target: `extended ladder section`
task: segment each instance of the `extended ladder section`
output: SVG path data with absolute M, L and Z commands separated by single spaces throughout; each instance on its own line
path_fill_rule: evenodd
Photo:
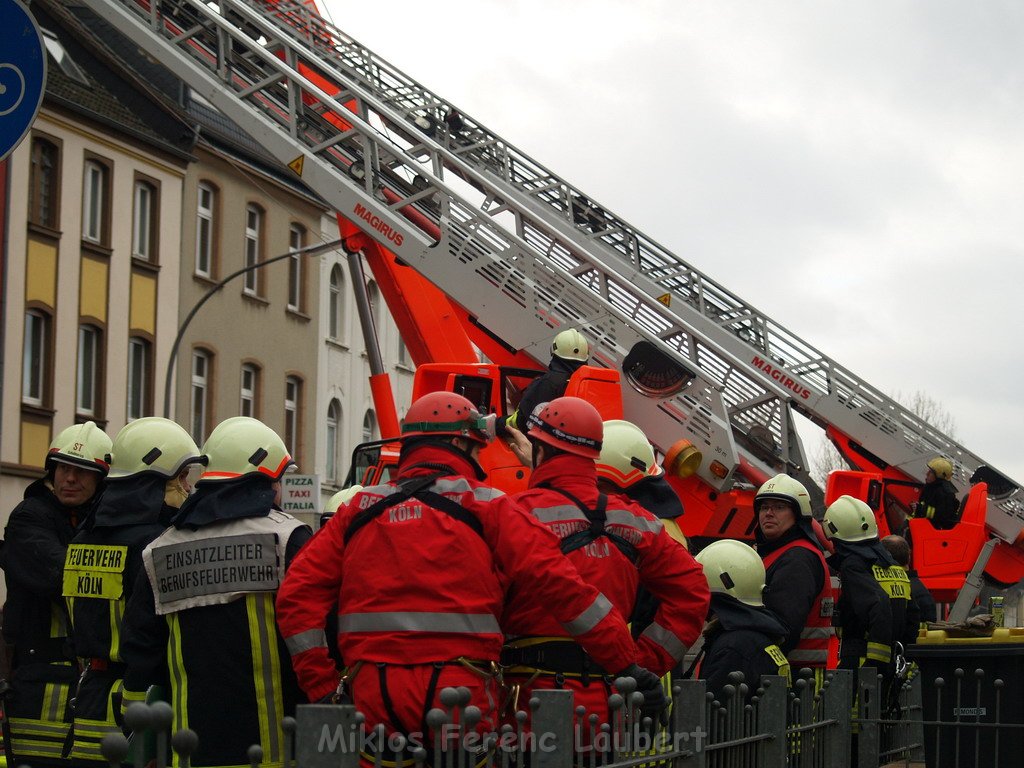
M 960 487 L 984 461 L 646 236 L 449 103 L 435 95 L 298 2 L 168 0 L 140 5 L 133 0 L 86 0 L 89 7 L 134 40 L 247 132 L 329 203 L 449 295 L 496 336 L 544 361 L 553 330 L 564 325 L 580 326 L 593 342 L 596 362 L 623 371 L 623 409 L 662 450 L 686 436 L 706 453 L 700 476 L 718 490 L 730 487 L 742 463 L 763 474 L 806 469 L 792 414 L 794 408 L 819 425 L 835 427 L 877 458 L 915 478 L 924 476 L 927 459 L 939 454 L 953 459 Z M 990 525 L 1000 538 L 1013 542 L 1024 527 L 1020 487 L 1014 484 L 990 509 Z

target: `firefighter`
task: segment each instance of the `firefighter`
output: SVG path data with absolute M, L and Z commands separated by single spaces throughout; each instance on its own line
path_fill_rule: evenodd
M 840 641 L 839 668 L 855 670 L 864 665 L 876 668 L 887 685 L 893 680 L 896 664 L 896 643 L 909 644 L 915 640 L 919 623 L 919 612 L 911 600 L 911 586 L 905 570 L 895 562 L 885 547 L 879 542 L 874 514 L 866 503 L 850 496 L 841 496 L 828 507 L 823 522 L 825 533 L 835 543 L 835 553 L 830 560 L 839 573 L 842 589 L 838 604 Z
M 481 482 L 485 475 L 476 459 L 492 436 L 492 420 L 482 418 L 467 399 L 451 392 L 434 392 L 415 401 L 404 418 L 397 476 L 383 485 L 366 487 L 338 511 L 295 561 L 278 596 L 278 619 L 302 686 L 313 702 L 350 698 L 364 715 L 367 729 L 382 723 L 389 735 L 402 733 L 414 744 L 430 740 L 425 721 L 444 687 L 465 686 L 482 715 L 477 731 L 486 732 L 496 728 L 497 685 L 493 675 L 503 638 L 499 620 L 506 593 L 523 595 L 552 613 L 558 625 L 577 639 L 606 670 L 644 677 L 636 662 L 636 649 L 622 617 L 599 590 L 582 582 L 571 563 L 559 552 L 557 540 L 512 500 Z M 341 679 L 328 654 L 322 617 L 334 601 L 338 601 L 338 644 L 347 667 Z
M 558 537 L 562 551 L 570 557 L 584 581 L 600 589 L 624 617 L 633 613 L 639 585 L 643 585 L 660 603 L 652 622 L 638 638 L 639 664 L 648 671 L 643 681 L 654 691 L 658 678 L 678 665 L 688 649 L 700 636 L 710 596 L 702 571 L 686 549 L 670 536 L 661 520 L 620 494 L 609 495 L 599 490 L 596 461 L 602 454 L 603 424 L 599 412 L 589 403 L 577 397 L 560 397 L 542 406 L 531 415 L 527 435 L 532 447 L 532 469 L 529 488 L 513 497 Z M 524 707 L 534 689 L 566 688 L 574 691 L 576 704 L 606 723 L 612 670 L 602 665 L 574 644 L 569 634 L 528 593 L 512 592 L 501 624 L 509 635 L 502 657 L 507 681 L 519 686 L 518 704 Z
M 640 428 L 631 422 L 623 420 L 604 421 L 604 434 L 601 453 L 597 461 L 598 485 L 603 492 L 622 494 L 661 520 L 668 533 L 685 547 L 688 543 L 677 522 L 684 512 L 683 505 L 678 495 L 666 479 L 664 469 L 657 463 L 653 447 Z
M 948 530 L 955 526 L 959 518 L 959 503 L 955 487 L 952 483 L 953 465 L 947 458 L 937 457 L 928 461 L 925 482 L 918 501 L 914 507 L 914 518 L 927 518 L 937 530 Z
M 262 748 L 262 766 L 280 766 L 285 758 L 281 721 L 302 700 L 284 643 L 276 630 L 274 600 L 285 569 L 312 534 L 309 527 L 280 511 L 281 477 L 295 464 L 281 438 L 265 424 L 246 416 L 226 419 L 213 430 L 202 450 L 206 465 L 191 496 L 183 503 L 168 529 L 143 550 L 143 569 L 124 617 L 121 656 L 126 665 L 122 706 L 144 700 L 151 685 L 168 689 L 174 713 L 173 730 L 189 727 L 199 735 L 198 749 L 191 757 L 192 766 L 235 766 L 246 763 L 247 748 L 256 743 Z
M 926 629 L 929 622 L 936 622 L 938 618 L 937 605 L 933 596 L 911 567 L 911 549 L 906 539 L 897 535 L 889 535 L 882 538 L 881 542 L 897 564 L 905 569 L 911 586 L 911 600 L 917 607 L 920 617 L 922 628 Z
M 2 558 L 7 590 L 3 629 L 5 640 L 13 650 L 11 687 L 6 700 L 5 739 L 8 765 L 63 765 L 62 753 L 70 722 L 69 702 L 78 671 L 70 639 L 65 605 L 61 597 L 66 551 L 77 527 L 101 489 L 110 464 L 111 439 L 92 421 L 67 427 L 53 440 L 45 460 L 45 476 L 29 485 L 20 504 L 12 511 L 6 530 Z
M 554 337 L 551 347 L 551 357 L 546 371 L 540 376 L 531 381 L 524 390 L 516 410 L 507 420 L 508 426 L 524 431 L 528 428 L 527 419 L 539 405 L 564 395 L 570 378 L 574 372 L 587 363 L 589 356 L 589 342 L 577 329 L 571 328 L 560 332 Z
M 329 519 L 335 514 L 341 506 L 353 498 L 364 487 L 358 483 L 343 489 L 332 495 L 324 507 L 320 517 L 320 530 L 324 527 Z M 337 605 L 335 604 L 328 611 L 325 622 L 326 637 L 330 640 L 328 647 L 331 657 L 340 668 L 343 664 L 336 642 L 337 638 Z
M 824 680 L 824 671 L 828 665 L 830 645 L 835 645 L 835 635 L 832 623 L 835 599 L 827 565 L 814 529 L 809 495 L 802 483 L 782 473 L 765 482 L 755 494 L 754 507 L 757 520 L 755 539 L 766 570 L 765 606 L 781 619 L 786 628 L 786 638 L 779 644 L 794 669 L 811 668 L 815 674 L 816 685 L 820 687 Z
M 598 489 L 610 496 L 621 495 L 659 518 L 668 534 L 684 547 L 689 547 L 678 522 L 684 511 L 681 499 L 666 479 L 663 468 L 657 463 L 653 447 L 639 427 L 626 420 L 609 420 L 604 422 L 604 433 L 600 455 L 596 462 Z M 630 624 L 634 637 L 638 637 L 651 624 L 658 609 L 658 600 L 641 585 L 637 597 Z
M 762 675 L 780 675 L 788 678 L 790 674 L 789 662 L 778 644 L 788 631 L 776 615 L 765 607 L 763 600 L 765 585 L 765 568 L 757 552 L 742 542 L 726 539 L 712 542 L 697 555 L 696 560 L 702 567 L 711 591 L 709 622 L 704 631 L 704 644 L 700 675 L 707 683 L 707 690 L 723 702 L 724 688 L 730 681 L 731 672 L 741 672 L 748 689 L 748 696 L 754 695 Z
M 340 506 L 348 502 L 357 493 L 362 490 L 363 486 L 356 484 L 342 489 L 333 495 L 324 506 L 320 518 L 320 528 L 327 524 L 326 523 L 337 511 Z
M 184 428 L 173 422 L 156 416 L 133 420 L 119 431 L 113 442 L 111 463 L 105 490 L 71 542 L 65 563 L 63 593 L 72 621 L 74 647 L 83 669 L 73 700 L 73 741 L 68 744 L 71 759 L 80 764 L 109 765 L 100 753 L 100 742 L 107 733 L 120 732 L 121 679 L 125 670 L 121 657 L 121 621 L 142 564 L 142 550 L 167 527 L 168 523 L 190 492 L 188 476 L 190 466 L 201 459 L 199 449 Z

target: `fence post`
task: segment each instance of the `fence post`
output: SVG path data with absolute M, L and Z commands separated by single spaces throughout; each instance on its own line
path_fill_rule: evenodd
M 687 749 L 691 754 L 680 759 L 679 764 L 692 768 L 705 768 L 707 761 L 706 751 L 709 733 L 707 720 L 706 681 L 701 679 L 678 680 L 673 687 L 673 696 L 672 723 L 671 727 L 672 749 Z
M 531 765 L 537 768 L 572 768 L 574 759 L 573 724 L 573 693 L 569 690 L 536 690 L 531 695 L 531 710 L 533 706 L 533 699 L 537 700 L 538 707 L 532 711 L 532 720 Z
M 908 734 L 910 742 L 913 746 L 910 754 L 910 761 L 925 762 L 924 740 L 922 675 L 918 670 L 909 681 L 909 689 L 907 693 L 907 709 L 906 716 L 909 722 Z
M 362 739 L 360 725 L 356 718 L 355 706 L 347 705 L 340 706 L 333 705 L 311 704 L 296 706 L 296 762 L 303 768 L 359 768 L 359 753 Z
M 786 765 L 788 745 L 787 732 L 787 690 L 786 679 L 780 676 L 762 676 L 758 690 L 758 700 L 756 704 L 756 725 L 757 733 L 767 735 L 767 739 L 759 742 L 757 764 L 759 768 L 775 768 Z
M 863 667 L 857 670 L 858 706 L 858 726 L 857 747 L 858 763 L 856 768 L 876 768 L 879 764 L 879 725 L 877 721 L 881 713 L 880 688 L 878 674 L 874 667 Z
M 837 670 L 828 672 L 830 676 L 825 683 L 822 693 L 823 701 L 823 717 L 835 722 L 826 729 L 824 736 L 824 763 L 831 768 L 850 768 L 851 744 L 851 725 L 853 693 L 853 673 L 849 670 Z
M 813 671 L 805 667 L 795 675 L 791 687 L 791 694 L 795 697 L 789 702 L 787 728 L 812 726 L 815 720 L 815 685 Z M 816 742 L 819 737 L 815 730 L 797 731 L 791 735 L 787 732 L 787 748 L 791 762 L 805 764 L 812 761 Z

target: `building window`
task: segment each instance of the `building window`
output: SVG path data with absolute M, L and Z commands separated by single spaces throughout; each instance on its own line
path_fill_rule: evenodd
M 261 241 L 262 210 L 253 205 L 248 205 L 246 213 L 245 242 L 245 267 L 251 267 L 262 260 Z M 258 295 L 259 278 L 258 270 L 253 269 L 245 273 L 243 290 L 245 294 Z
M 301 392 L 301 381 L 296 377 L 290 376 L 286 378 L 285 399 L 285 432 L 283 436 L 287 447 L 292 456 L 296 457 L 299 441 L 299 412 Z
M 80 415 L 95 416 L 98 411 L 98 401 L 100 393 L 100 376 L 102 360 L 101 353 L 102 336 L 100 330 L 94 326 L 82 324 L 79 328 L 78 339 L 77 397 L 76 411 Z
M 329 322 L 328 335 L 330 339 L 340 340 L 344 331 L 344 274 L 341 266 L 336 264 L 332 269 L 330 276 L 329 289 Z
M 370 313 L 375 329 L 380 329 L 381 323 L 379 314 L 380 300 L 380 294 L 376 281 L 370 280 L 367 285 L 367 294 Z
M 149 342 L 139 337 L 130 337 L 128 348 L 127 393 L 127 420 L 132 421 L 150 414 L 151 359 Z
M 133 257 L 146 261 L 156 262 L 157 240 L 156 233 L 157 211 L 157 191 L 154 185 L 145 181 L 135 181 L 134 196 L 132 253 Z
M 60 40 L 50 30 L 42 29 L 43 42 L 47 51 L 54 61 L 65 75 L 75 80 L 82 85 L 88 87 L 90 83 L 83 69 L 71 57 Z
M 241 369 L 240 404 L 240 415 L 248 417 L 257 418 L 257 402 L 259 375 L 259 368 L 252 364 L 244 364 Z
M 337 469 L 338 447 L 339 428 L 341 420 L 341 405 L 337 399 L 332 399 L 328 408 L 326 426 L 326 461 L 325 474 L 328 482 L 336 481 L 339 475 Z
M 209 414 L 209 402 L 210 394 L 209 389 L 212 370 L 212 355 L 204 350 L 195 350 L 192 359 L 191 388 L 191 435 L 198 445 L 202 445 L 205 441 Z
M 398 342 L 398 361 L 400 365 L 409 367 L 410 363 L 410 360 L 407 347 L 401 335 L 399 335 Z
M 88 160 L 85 164 L 83 182 L 82 239 L 99 244 L 106 245 L 108 241 L 106 229 L 106 218 L 109 206 L 109 172 L 106 166 L 95 160 Z
M 198 187 L 197 218 L 195 273 L 200 276 L 210 278 L 213 273 L 213 263 L 215 232 L 214 208 L 216 201 L 216 191 L 208 184 L 200 183 Z
M 362 429 L 362 442 L 368 442 L 379 438 L 376 416 L 372 409 L 366 411 L 364 417 Z
M 34 138 L 32 144 L 30 178 L 30 189 L 29 222 L 56 230 L 58 219 L 58 201 L 59 151 L 56 145 L 44 139 Z
M 44 406 L 46 402 L 50 336 L 49 315 L 36 310 L 29 310 L 25 315 L 23 361 L 22 402 L 30 405 Z
M 302 312 L 302 256 L 296 253 L 305 246 L 305 231 L 300 225 L 291 225 L 289 233 L 289 251 L 293 254 L 288 260 L 288 309 L 298 312 Z

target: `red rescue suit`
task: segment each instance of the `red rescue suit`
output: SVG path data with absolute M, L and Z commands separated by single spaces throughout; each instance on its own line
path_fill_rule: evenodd
M 675 668 L 702 630 L 711 596 L 701 566 L 664 528 L 660 520 L 621 494 L 606 497 L 604 530 L 612 536 L 602 535 L 567 554 L 585 581 L 600 590 L 624 616 L 632 614 L 639 584 L 645 586 L 660 602 L 654 620 L 638 638 L 639 664 L 660 676 Z M 558 687 L 575 690 L 575 703 L 607 722 L 608 670 L 598 660 L 585 657 L 562 629 L 527 592 L 512 589 L 501 624 L 510 638 L 502 658 L 509 667 L 505 680 L 519 684 L 518 700 L 509 712 L 525 708 L 532 690 Z M 564 542 L 589 530 L 592 524 L 578 502 L 594 513 L 600 501 L 594 460 L 576 455 L 560 453 L 532 471 L 529 489 L 516 495 L 515 499 Z M 620 549 L 615 540 L 629 544 Z
M 788 552 L 797 548 L 807 550 L 815 555 L 820 565 L 822 577 L 822 588 L 814 598 L 795 647 L 791 648 L 786 655 L 791 667 L 795 671 L 805 667 L 813 669 L 835 668 L 838 655 L 838 641 L 832 623 L 835 604 L 835 596 L 827 565 L 822 551 L 805 538 L 799 536 L 765 555 L 762 561 L 767 571 Z M 781 585 L 784 592 L 786 587 Z
M 356 707 L 365 714 L 368 729 L 382 722 L 388 731 L 422 738 L 427 710 L 438 705 L 442 687 L 466 685 L 483 715 L 478 731 L 495 729 L 498 699 L 489 666 L 498 660 L 503 637 L 499 619 L 508 589 L 527 595 L 538 609 L 551 612 L 553 625 L 576 638 L 599 663 L 618 672 L 636 661 L 636 649 L 623 618 L 597 589 L 584 583 L 560 550 L 555 537 L 507 496 L 472 479 L 474 467 L 459 451 L 433 443 L 414 447 L 402 458 L 397 478 L 388 484 L 366 488 L 341 508 L 302 551 L 289 570 L 277 598 L 277 617 L 301 685 L 313 702 L 335 693 L 340 677 L 328 654 L 323 617 L 337 603 L 339 649 L 352 678 L 346 682 Z M 399 484 L 433 476 L 425 490 L 357 526 L 359 512 L 400 491 Z

